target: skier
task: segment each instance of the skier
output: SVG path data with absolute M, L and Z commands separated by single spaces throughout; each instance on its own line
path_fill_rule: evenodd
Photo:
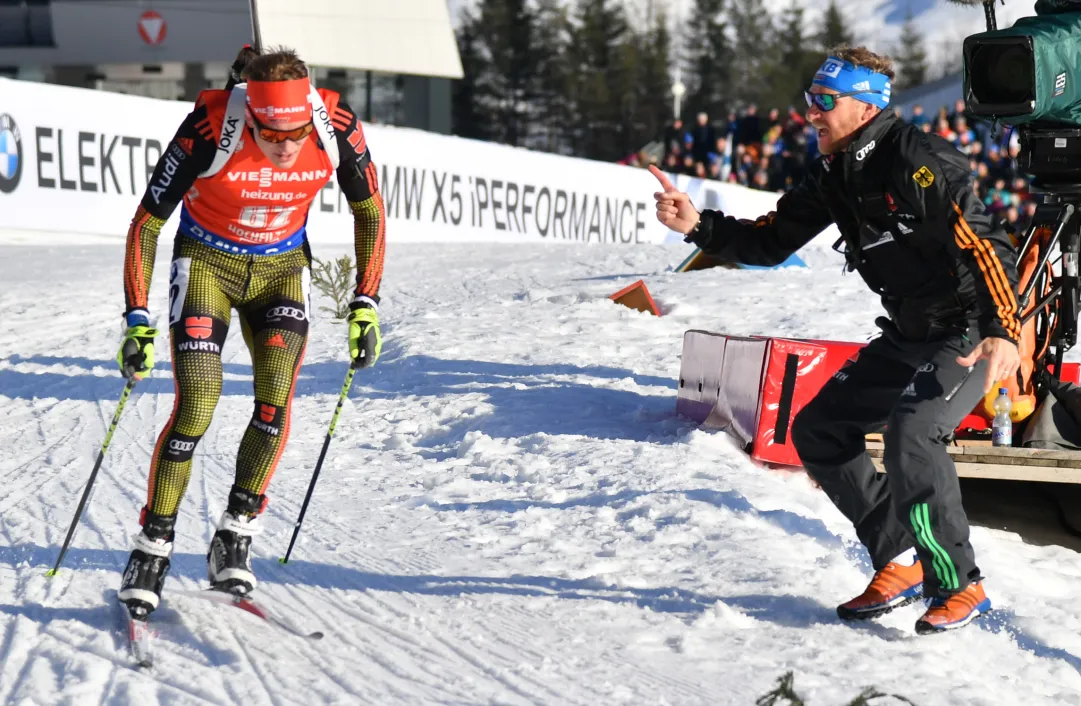
M 816 129 L 822 156 L 811 166 L 805 180 L 778 200 L 776 211 L 750 222 L 707 210 L 701 213 L 653 167 L 665 191 L 656 194 L 658 219 L 712 255 L 752 265 L 777 265 L 834 222 L 844 238 L 846 261 L 881 298 L 889 317 L 876 320 L 882 331 L 850 364 L 834 375 L 793 421 L 792 440 L 806 469 L 850 521 L 869 552 L 876 573 L 864 593 L 837 608 L 842 619 L 867 619 L 925 596 L 929 607 L 916 624 L 917 633 L 937 632 L 963 626 L 990 608 L 974 558 L 955 468 L 945 445 L 951 433 L 995 381 L 1012 377 L 1019 367 L 1016 253 L 1007 235 L 974 196 L 967 158 L 946 141 L 899 120 L 888 107 L 893 73 L 890 60 L 861 47 L 837 49 L 820 66 L 806 95 L 809 120 Z M 878 475 L 866 451 L 865 435 L 885 427 L 885 476 Z
M 349 318 L 348 346 L 355 367 L 373 366 L 381 350 L 378 304 L 384 257 L 385 214 L 374 167 L 358 118 L 336 92 L 312 87 L 307 68 L 292 49 L 279 48 L 261 55 L 247 46 L 235 63 L 245 82 L 226 90 L 204 90 L 158 162 L 128 232 L 123 271 L 126 331 L 117 359 L 124 377 L 141 379 L 154 368 L 156 328 L 152 328 L 147 301 L 159 232 L 177 205 L 183 202 L 170 273 L 168 316 L 176 396 L 173 412 L 159 437 L 151 459 L 147 499 L 118 596 L 134 618 L 144 618 L 158 606 L 173 547 L 177 512 L 189 479 L 194 449 L 209 425 L 222 387 L 221 349 L 235 308 L 254 367 L 254 410 L 239 446 L 234 483 L 208 552 L 208 577 L 214 589 L 245 595 L 258 585 L 250 562 L 250 545 L 267 502 L 266 491 L 289 434 L 290 405 L 309 330 L 311 254 L 306 235 L 306 218 L 312 202 L 334 174 L 353 214 L 357 276 Z

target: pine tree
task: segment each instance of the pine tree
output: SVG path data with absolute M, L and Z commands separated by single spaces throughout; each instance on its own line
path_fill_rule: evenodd
M 685 114 L 705 112 L 714 120 L 724 119 L 731 99 L 733 49 L 728 37 L 728 25 L 722 21 L 725 10 L 725 0 L 695 0 L 691 16 L 684 26 L 687 32 L 684 42 L 684 53 L 680 60 L 685 69 L 683 80 L 687 87 Z
M 537 90 L 537 81 L 534 31 L 535 27 L 535 16 L 524 0 L 480 0 L 477 9 L 477 39 L 483 44 L 488 59 L 486 70 L 479 73 L 478 82 L 483 87 L 482 96 L 486 101 L 485 107 L 492 117 L 493 139 L 504 144 L 519 145 L 529 131 L 528 107 Z
M 463 69 L 463 78 L 455 81 L 452 87 L 452 130 L 455 135 L 476 139 L 489 140 L 490 128 L 489 122 L 480 107 L 482 90 L 478 83 L 480 75 L 487 71 L 487 62 L 480 44 L 477 19 L 467 8 L 462 13 L 456 34 L 456 38 Z
M 570 98 L 570 66 L 568 55 L 571 28 L 566 9 L 561 0 L 538 0 L 536 6 L 536 46 L 538 83 L 536 96 L 533 107 L 533 138 L 530 142 L 530 146 L 550 152 L 570 153 L 568 138 L 572 130 L 573 119 Z
M 667 14 L 663 6 L 658 7 L 654 0 L 649 0 L 646 9 L 645 30 L 636 34 L 630 44 L 636 54 L 635 66 L 637 70 L 635 82 L 636 108 L 632 123 L 633 129 L 630 140 L 636 148 L 662 135 L 665 125 L 670 114 L 670 92 L 673 81 L 669 71 L 670 61 L 671 37 L 668 29 Z
M 830 0 L 823 17 L 818 36 L 820 48 L 824 51 L 839 45 L 853 45 L 855 40 L 835 0 Z
M 770 98 L 769 79 L 775 67 L 776 53 L 772 43 L 774 31 L 771 17 L 762 0 L 734 0 L 729 11 L 735 40 L 732 58 L 733 95 L 740 103 L 760 103 Z
M 926 82 L 928 71 L 928 58 L 923 39 L 915 27 L 910 5 L 907 11 L 899 40 L 900 44 L 896 55 L 899 65 L 899 70 L 896 83 L 899 89 L 905 89 L 919 86 Z
M 775 44 L 780 52 L 778 61 L 771 78 L 771 99 L 768 104 L 783 108 L 789 105 L 802 105 L 804 101 L 803 92 L 810 84 L 814 73 L 822 58 L 819 53 L 811 47 L 804 14 L 805 9 L 800 5 L 798 0 L 791 0 L 790 5 L 784 10 L 776 36 Z
M 576 154 L 589 158 L 611 161 L 625 156 L 620 153 L 625 140 L 621 120 L 626 109 L 626 97 L 633 94 L 633 77 L 627 75 L 627 62 L 622 54 L 629 31 L 624 7 L 613 0 L 578 0 L 575 10 L 571 44 L 568 52 L 571 60 L 570 95 L 576 124 L 572 140 Z

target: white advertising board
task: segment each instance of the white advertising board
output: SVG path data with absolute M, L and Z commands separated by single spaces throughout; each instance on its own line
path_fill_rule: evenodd
M 390 242 L 555 242 L 628 245 L 682 241 L 656 221 L 652 195 L 659 187 L 647 170 L 394 127 L 365 124 L 366 138 L 377 167 L 388 218 L 387 237 Z M 158 158 L 189 110 L 191 104 L 0 78 L 0 229 L 124 236 Z M 690 193 L 699 208 L 715 208 L 740 217 L 757 217 L 774 206 L 778 195 L 680 176 L 676 185 Z M 309 237 L 317 243 L 352 240 L 352 216 L 333 180 L 313 203 L 308 220 Z M 179 208 L 166 227 L 165 234 L 175 232 Z

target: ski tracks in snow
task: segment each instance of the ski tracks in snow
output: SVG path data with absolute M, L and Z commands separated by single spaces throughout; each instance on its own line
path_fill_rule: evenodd
M 725 273 L 738 283 L 718 294 L 717 273 L 664 273 L 684 253 L 660 248 L 577 251 L 482 246 L 392 247 L 382 307 L 386 343 L 380 364 L 357 375 L 290 563 L 280 566 L 345 372 L 342 324 L 317 316 L 293 409 L 291 438 L 271 487 L 264 532 L 253 544 L 260 600 L 298 626 L 326 633 L 320 642 L 295 638 L 234 608 L 173 594 L 205 585 L 205 552 L 233 477 L 236 450 L 251 411 L 249 362 L 235 324 L 224 353 L 226 384 L 213 423 L 197 449 L 163 606 L 154 615 L 157 667 L 149 674 L 132 668 L 111 604 L 145 495 L 150 452 L 173 404 L 172 385 L 165 365 L 131 397 L 61 575 L 46 579 L 124 384 L 111 364 L 117 342 L 115 312 L 93 313 L 91 326 L 65 311 L 77 347 L 58 353 L 56 333 L 38 326 L 54 310 L 17 282 L 2 298 L 12 335 L 0 343 L 0 703 L 137 704 L 686 704 L 751 703 L 790 668 L 809 703 L 845 703 L 870 684 L 921 703 L 1081 703 L 1081 647 L 1039 622 L 1041 607 L 1065 627 L 1081 624 L 1061 566 L 1069 553 L 1020 545 L 1003 534 L 978 529 L 973 535 L 992 579 L 1024 565 L 1033 579 L 1000 581 L 1001 618 L 937 639 L 914 638 L 915 606 L 868 625 L 838 625 L 832 606 L 863 588 L 870 571 L 848 524 L 803 477 L 755 470 L 722 435 L 701 433 L 672 415 L 679 342 L 688 327 L 744 333 L 791 329 L 800 322 L 777 306 L 775 291 L 823 287 L 814 271 L 784 275 Z M 83 248 L 55 266 L 91 299 L 115 298 L 117 247 Z M 606 295 L 644 276 L 666 315 L 660 320 L 612 305 Z M 830 315 L 799 334 L 863 340 L 865 324 Z M 165 267 L 158 267 L 150 300 L 164 302 Z M 716 311 L 697 303 L 727 301 Z M 828 293 L 839 288 L 830 267 Z M 22 257 L 46 257 L 29 247 Z

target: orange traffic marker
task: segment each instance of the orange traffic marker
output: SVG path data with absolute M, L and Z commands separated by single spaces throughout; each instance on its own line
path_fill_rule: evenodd
M 644 280 L 640 280 L 613 294 L 609 298 L 617 303 L 639 311 L 650 313 L 659 317 L 661 313 L 646 286 Z

